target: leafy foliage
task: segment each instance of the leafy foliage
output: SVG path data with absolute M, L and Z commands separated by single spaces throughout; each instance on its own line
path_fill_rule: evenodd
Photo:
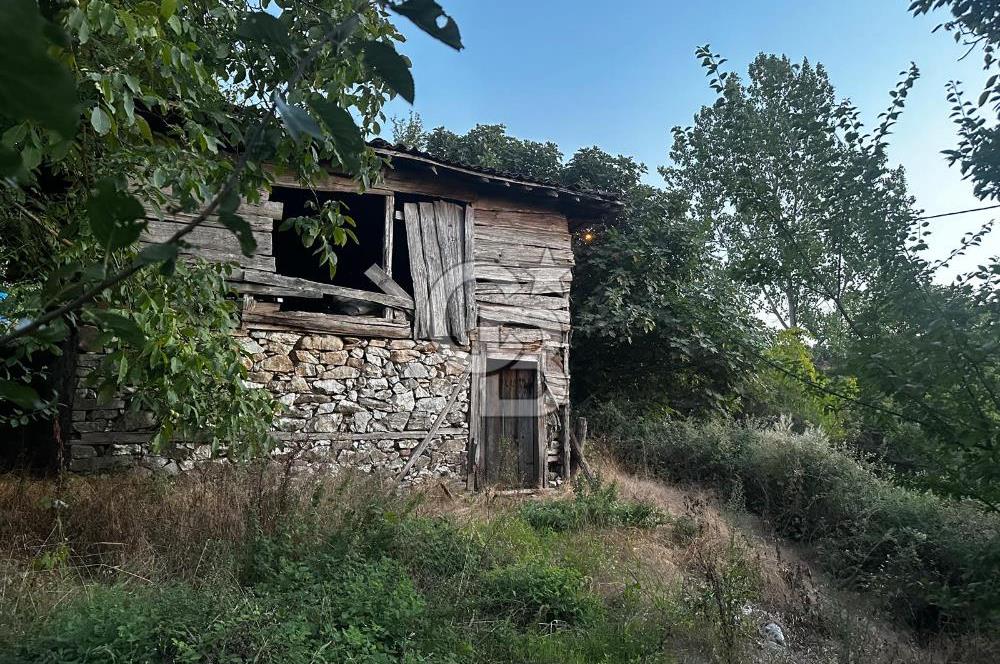
M 624 501 L 619 498 L 615 484 L 590 484 L 579 478 L 574 486 L 574 499 L 533 502 L 528 503 L 520 509 L 520 516 L 533 527 L 541 530 L 566 531 L 589 527 L 627 527 L 650 528 L 662 524 L 666 517 L 658 509 L 648 503 Z
M 1000 525 L 997 515 L 982 511 L 977 504 L 942 498 L 932 493 L 905 488 L 884 477 L 883 469 L 855 457 L 814 430 L 801 435 L 782 428 L 741 427 L 725 421 L 694 423 L 646 416 L 611 406 L 597 413 L 597 425 L 618 457 L 632 467 L 644 469 L 671 480 L 705 482 L 729 493 L 738 492 L 747 508 L 763 516 L 779 533 L 817 547 L 822 563 L 836 576 L 880 598 L 901 617 L 922 628 L 965 627 L 990 629 L 1000 618 L 1000 586 L 997 578 Z
M 241 197 L 255 202 L 275 172 L 291 173 L 306 186 L 327 166 L 339 168 L 370 184 L 379 161 L 364 144 L 364 135 L 380 132 L 382 104 L 397 93 L 412 102 L 415 93 L 409 62 L 395 50 L 401 37 L 389 19 L 390 12 L 405 16 L 452 47 L 462 48 L 458 27 L 435 1 L 326 0 L 283 6 L 276 12 L 235 0 L 165 0 L 157 4 L 107 0 L 55 3 L 15 0 L 0 8 L 0 165 L 3 236 L 0 242 L 0 287 L 19 301 L 6 304 L 19 317 L 0 320 L 0 343 L 5 349 L 4 400 L 13 399 L 16 422 L 26 417 L 25 404 L 49 404 L 38 365 L 82 319 L 97 325 L 124 344 L 116 358 L 118 387 L 149 382 L 159 387 L 141 391 L 143 406 L 159 412 L 165 439 L 183 423 L 208 426 L 210 437 L 235 436 L 247 412 L 270 413 L 238 385 L 239 373 L 220 347 L 196 368 L 185 359 L 178 368 L 213 372 L 185 398 L 196 399 L 181 407 L 162 383 L 168 375 L 155 335 L 122 335 L 121 320 L 104 312 L 128 309 L 148 327 L 161 322 L 179 323 L 188 335 L 172 337 L 177 357 L 193 358 L 206 349 L 203 332 L 224 329 L 233 309 L 222 297 L 209 297 L 216 310 L 198 309 L 201 318 L 162 319 L 177 313 L 163 299 L 184 236 L 212 215 L 233 233 L 242 253 L 249 255 L 256 249 L 249 226 L 238 214 Z M 343 216 L 325 213 L 295 225 L 310 242 L 322 240 L 319 259 L 335 269 L 335 247 L 343 246 L 350 231 L 335 223 Z M 190 221 L 164 243 L 133 251 L 149 216 L 162 212 L 187 214 Z M 158 263 L 164 276 L 119 286 Z M 230 415 L 220 420 L 219 398 L 237 399 Z M 199 289 L 186 271 L 180 291 Z M 246 439 L 260 440 L 259 431 L 251 424 Z M 210 391 L 230 380 L 234 386 Z
M 152 445 L 162 447 L 174 439 L 211 441 L 214 449 L 232 446 L 237 453 L 251 455 L 269 447 L 269 427 L 278 406 L 268 391 L 244 387 L 249 361 L 234 335 L 237 327 L 235 302 L 226 298 L 229 292 L 225 280 L 229 268 L 200 263 L 192 265 L 179 264 L 171 276 L 150 273 L 129 284 L 122 298 L 124 308 L 116 313 L 117 325 L 105 318 L 101 327 L 107 331 L 94 342 L 109 351 L 91 378 L 103 398 L 110 398 L 123 386 L 139 386 L 130 392 L 129 406 L 133 412 L 148 412 L 156 429 Z
M 934 29 L 943 27 L 954 36 L 954 40 L 972 49 L 981 48 L 983 55 L 983 69 L 988 76 L 976 103 L 967 100 L 960 82 L 949 81 L 947 99 L 953 104 L 951 116 L 958 129 L 960 140 L 956 149 L 943 152 L 952 164 L 958 163 L 964 176 L 973 181 L 975 194 L 982 199 L 1000 199 L 1000 61 L 997 57 L 997 49 L 1000 44 L 1000 17 L 990 0 L 913 0 L 909 10 L 916 15 L 925 14 L 937 9 L 947 9 L 954 17 Z
M 819 339 L 826 336 L 821 323 L 827 310 L 876 286 L 897 264 L 907 238 L 913 233 L 912 200 L 906 192 L 902 169 L 890 169 L 878 137 L 895 118 L 888 116 L 874 138 L 862 135 L 857 111 L 846 102 L 837 102 L 824 67 L 807 62 L 793 64 L 788 58 L 761 54 L 750 65 L 748 83 L 720 67 L 724 63 L 705 46 L 697 51 L 718 97 L 714 104 L 699 111 L 691 128 L 674 128 L 674 144 L 670 155 L 676 166 L 660 170 L 670 183 L 692 196 L 695 218 L 709 220 L 734 278 L 751 286 L 785 327 L 804 327 Z M 916 76 L 916 69 L 910 71 L 895 98 L 902 100 Z

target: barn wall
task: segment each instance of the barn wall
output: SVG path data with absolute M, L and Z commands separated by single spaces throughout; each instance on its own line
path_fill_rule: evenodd
M 540 362 L 545 468 L 543 485 L 555 486 L 568 476 L 569 367 L 570 311 L 569 293 L 574 263 L 569 219 L 553 205 L 527 200 L 514 189 L 486 196 L 481 188 L 424 173 L 403 175 L 389 170 L 384 184 L 369 191 L 387 196 L 386 225 L 393 224 L 393 195 L 404 193 L 463 202 L 470 205 L 474 283 L 468 294 L 475 298 L 476 326 L 469 333 L 469 346 L 459 347 L 412 339 L 412 326 L 399 312 L 408 308 L 396 296 L 380 294 L 385 306 L 399 306 L 395 318 L 351 317 L 317 313 L 279 311 L 275 303 L 259 302 L 245 312 L 241 343 L 250 352 L 250 384 L 271 391 L 287 408 L 276 424 L 277 456 L 333 471 L 348 466 L 368 471 L 398 471 L 425 435 L 466 366 L 480 358 L 526 360 Z M 140 414 L 128 413 L 126 398 L 98 405 L 91 390 L 79 388 L 75 405 L 70 468 L 88 472 L 132 463 L 170 471 L 186 469 L 209 457 L 206 448 L 189 442 L 159 454 L 149 452 L 150 422 Z M 213 221 L 189 236 L 191 246 L 184 254 L 239 264 L 234 280 L 239 291 L 260 296 L 298 295 L 315 287 L 276 275 L 271 247 L 272 220 L 281 218 L 281 203 L 264 201 L 242 207 L 259 243 L 256 257 L 241 257 L 229 232 Z M 478 389 L 474 373 L 427 452 L 419 460 L 410 478 L 465 476 L 468 463 L 477 463 L 474 391 Z M 183 215 L 153 216 L 144 241 L 163 241 L 187 219 Z M 332 175 L 321 187 L 349 192 L 357 184 Z M 99 361 L 99 353 L 81 354 L 81 378 Z
M 367 472 L 398 472 L 445 406 L 446 401 L 465 369 L 469 353 L 430 342 L 362 338 L 249 329 L 238 340 L 248 354 L 249 386 L 271 391 L 285 408 L 275 423 L 274 436 L 278 444 L 272 455 L 315 470 L 334 472 L 348 467 Z M 182 442 L 157 454 L 148 449 L 153 425 L 147 414 L 128 412 L 127 395 L 99 405 L 92 390 L 82 387 L 76 393 L 70 451 L 70 470 L 93 471 L 132 465 L 171 472 L 189 469 L 210 457 L 210 446 Z M 465 453 L 468 441 L 468 387 L 466 383 L 427 452 L 416 463 L 407 480 L 415 483 L 431 478 L 464 477 Z M 80 357 L 81 375 L 86 375 L 100 360 L 100 352 L 83 352 Z

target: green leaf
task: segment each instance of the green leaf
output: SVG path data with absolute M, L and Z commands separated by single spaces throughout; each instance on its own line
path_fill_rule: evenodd
M 265 12 L 252 12 L 241 22 L 237 29 L 237 35 L 246 40 L 267 42 L 289 50 L 291 46 L 291 41 L 286 27 L 277 17 Z
M 0 146 L 0 177 L 6 177 L 16 175 L 21 169 L 22 166 L 20 154 L 5 147 Z
M 165 21 L 175 14 L 177 7 L 177 0 L 161 0 L 160 7 L 160 15 Z
M 397 93 L 410 103 L 414 103 L 414 81 L 407 60 L 397 52 L 393 46 L 384 42 L 368 41 L 363 46 L 364 59 L 386 83 Z
M 139 263 L 144 265 L 148 264 L 172 261 L 176 260 L 179 249 L 176 243 L 159 243 L 145 246 L 138 254 L 136 260 Z
M 361 162 L 360 157 L 365 148 L 364 138 L 349 112 L 328 99 L 322 98 L 318 98 L 309 103 L 326 127 L 336 146 L 337 151 L 344 166 L 352 173 L 358 171 Z
M 0 114 L 14 120 L 29 119 L 57 132 L 67 139 L 75 135 L 79 119 L 79 109 L 74 80 L 68 69 L 49 55 L 50 40 L 46 35 L 47 23 L 41 15 L 36 0 L 3 0 L 0 5 Z
M 305 135 L 321 138 L 323 134 L 321 128 L 306 111 L 296 106 L 287 104 L 279 95 L 275 94 L 274 101 L 280 116 L 289 134 L 296 140 Z
M 111 117 L 99 106 L 95 106 L 91 113 L 90 121 L 94 129 L 98 134 L 103 136 L 109 132 L 111 128 Z
M 389 4 L 390 9 L 409 19 L 422 30 L 436 39 L 458 50 L 463 48 L 459 28 L 453 19 L 445 13 L 442 7 L 434 0 L 403 0 Z M 438 25 L 443 18 L 444 25 Z
M 22 409 L 39 409 L 43 407 L 41 400 L 37 392 L 31 387 L 18 382 L 6 380 L 0 380 L 0 400 L 8 401 L 13 403 L 18 407 Z
M 219 215 L 219 219 L 221 223 L 234 233 L 239 241 L 242 253 L 246 256 L 253 256 L 257 248 L 257 243 L 254 237 L 249 223 L 240 216 L 232 212 L 221 211 Z
M 103 330 L 109 331 L 126 343 L 136 348 L 140 347 L 145 343 L 146 339 L 144 334 L 135 321 L 120 314 L 105 310 L 97 309 L 92 309 L 87 311 L 91 320 Z
M 127 246 L 137 241 L 146 224 L 144 217 L 145 212 L 141 203 L 133 196 L 117 188 L 111 179 L 105 179 L 98 183 L 97 189 L 87 202 L 87 213 L 93 235 L 110 251 Z

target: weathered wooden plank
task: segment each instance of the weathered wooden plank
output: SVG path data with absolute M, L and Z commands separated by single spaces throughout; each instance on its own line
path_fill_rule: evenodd
M 191 249 L 206 249 L 218 251 L 225 253 L 241 253 L 238 239 L 232 232 L 227 229 L 209 226 L 199 226 L 184 236 L 183 241 L 189 245 Z M 151 219 L 142 234 L 141 239 L 148 242 L 155 243 L 165 242 L 184 226 L 176 221 Z M 255 255 L 267 256 L 272 255 L 272 233 L 268 232 L 253 232 L 252 234 L 257 244 Z
M 569 284 L 572 277 L 572 271 L 565 267 L 526 267 L 504 266 L 476 261 L 475 270 L 477 280 L 496 281 L 510 283 L 536 283 L 559 282 Z
M 404 288 L 394 281 L 386 272 L 376 265 L 372 265 L 363 273 L 386 294 L 406 299 L 412 304 L 413 300 Z
M 507 209 L 499 210 L 484 209 L 481 202 L 478 205 L 480 213 L 477 217 L 476 224 L 484 226 L 508 228 L 520 230 L 530 230 L 544 233 L 569 234 L 568 220 L 564 215 L 556 213 L 545 213 L 525 212 Z
M 535 328 L 509 327 L 505 326 L 483 326 L 478 329 L 478 338 L 480 342 L 497 344 L 510 343 L 538 343 L 550 341 L 551 333 Z
M 414 430 L 412 431 L 388 431 L 357 433 L 338 432 L 332 433 L 310 432 L 273 432 L 272 436 L 279 440 L 288 441 L 305 440 L 303 441 L 320 440 L 344 441 L 349 440 L 417 440 L 425 438 L 430 433 L 426 430 Z M 437 430 L 437 436 L 459 436 L 468 434 L 467 429 L 455 427 L 445 428 Z
M 294 189 L 312 189 L 320 191 L 383 195 L 391 194 L 393 190 L 384 186 L 375 185 L 363 188 L 361 183 L 353 178 L 331 173 L 316 177 L 310 185 L 303 184 L 292 174 L 283 173 L 273 175 L 273 181 L 276 186 Z
M 365 291 L 275 274 L 247 269 L 243 272 L 242 281 L 250 283 L 271 285 L 281 287 L 296 287 L 305 289 L 356 301 L 371 302 L 397 308 L 412 310 L 415 305 L 409 296 L 401 296 L 371 291 Z
M 447 299 L 440 248 L 437 239 L 436 217 L 433 203 L 418 203 L 424 265 L 427 275 L 429 291 L 430 335 L 434 338 L 443 338 L 448 334 L 447 315 Z
M 387 278 L 391 281 L 394 246 L 394 227 L 395 195 L 386 195 L 384 208 L 383 249 L 382 268 Z M 384 313 L 384 317 L 392 319 L 395 314 L 391 308 L 387 308 Z
M 457 340 L 459 344 L 464 345 L 468 343 L 464 302 L 463 268 L 458 234 L 462 216 L 462 209 L 457 205 L 437 200 L 434 204 L 435 223 L 442 266 L 442 274 L 445 292 L 448 329 L 451 337 Z
M 240 254 L 227 253 L 206 249 L 195 249 L 181 248 L 179 252 L 180 256 L 188 258 L 197 258 L 216 263 L 234 263 L 240 268 L 248 268 L 263 271 L 276 272 L 275 259 L 269 256 L 257 256 L 247 257 Z M 140 241 L 140 246 L 148 246 L 149 242 Z
M 403 339 L 411 337 L 411 325 L 372 316 L 345 316 L 323 313 L 288 311 L 276 311 L 263 305 L 268 303 L 258 303 L 254 309 L 243 313 L 243 326 L 249 329 L 282 330 L 291 329 L 312 332 L 343 334 L 364 337 L 378 337 Z
M 518 237 L 511 237 L 507 242 L 500 242 L 483 240 L 476 243 L 474 257 L 478 261 L 493 262 L 508 265 L 524 265 L 528 264 L 539 265 L 572 266 L 575 262 L 573 251 L 565 249 L 556 249 L 520 244 Z
M 160 213 L 147 208 L 147 219 L 185 225 L 193 221 L 196 215 L 180 212 Z M 242 216 L 254 232 L 269 233 L 273 230 L 274 220 L 268 216 L 264 216 L 247 214 Z M 219 219 L 218 216 L 212 215 L 201 222 L 199 228 L 205 227 L 229 230 Z
M 537 310 L 526 310 L 514 307 L 506 307 L 498 305 L 481 304 L 479 306 L 480 317 L 486 320 L 502 323 L 510 323 L 526 325 L 562 332 L 568 330 L 570 326 L 568 312 Z
M 298 287 L 290 286 L 279 286 L 264 284 L 237 282 L 230 281 L 230 286 L 234 291 L 242 294 L 255 295 L 262 295 L 276 297 L 294 297 L 314 299 L 320 299 L 324 296 L 321 291 Z
M 521 294 L 505 294 L 483 293 L 476 296 L 477 302 L 500 305 L 520 307 L 531 309 L 556 310 L 569 310 L 569 299 L 565 297 Z
M 462 228 L 462 244 L 463 284 L 466 319 L 466 330 L 471 330 L 476 327 L 478 318 L 475 294 L 475 274 L 473 262 L 475 258 L 474 223 L 475 215 L 474 207 L 471 203 L 465 206 Z
M 547 487 L 547 444 L 548 440 L 547 429 L 547 419 L 544 415 L 545 411 L 544 392 L 545 394 L 544 381 L 545 351 L 543 347 L 538 358 L 538 367 L 535 374 L 536 414 L 535 412 L 537 430 L 536 437 L 536 444 L 538 479 L 539 488 Z
M 468 416 L 469 430 L 469 443 L 468 450 L 466 486 L 469 491 L 476 489 L 477 472 L 480 465 L 480 452 L 482 444 L 482 410 L 483 404 L 482 397 L 483 383 L 487 368 L 486 357 L 481 348 L 472 348 L 470 359 L 471 366 L 470 383 L 470 396 Z
M 474 230 L 476 242 L 491 241 L 501 243 L 515 243 L 522 245 L 556 249 L 567 251 L 572 251 L 572 240 L 569 234 L 542 232 L 526 229 L 522 229 L 487 226 L 477 224 Z
M 423 255 L 423 245 L 420 227 L 420 214 L 418 205 L 414 203 L 404 203 L 404 213 L 411 273 L 414 289 L 415 314 L 414 319 L 414 334 L 416 338 L 427 338 L 430 334 L 430 288 Z
M 556 294 L 564 296 L 568 295 L 570 288 L 570 284 L 563 282 L 519 283 L 511 283 L 480 281 L 476 283 L 476 296 L 490 294 L 519 295 L 517 294 L 530 295 Z

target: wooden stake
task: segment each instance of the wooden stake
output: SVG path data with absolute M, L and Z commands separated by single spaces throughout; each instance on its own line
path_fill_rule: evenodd
M 438 431 L 447 415 L 457 400 L 459 394 L 464 386 L 466 379 L 471 373 L 471 362 L 465 370 L 454 387 L 445 406 L 437 417 L 427 435 L 412 452 L 407 462 L 396 478 L 397 483 L 403 479 L 416 462 L 419 457 L 426 448 Z

